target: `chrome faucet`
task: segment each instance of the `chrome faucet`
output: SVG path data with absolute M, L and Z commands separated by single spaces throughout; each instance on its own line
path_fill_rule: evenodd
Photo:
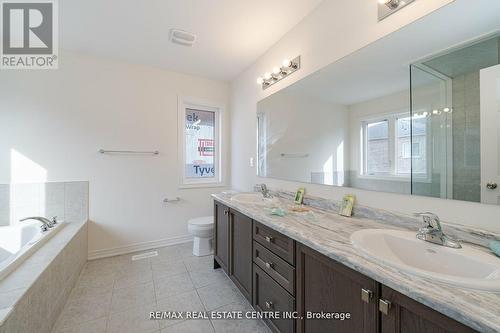
M 50 219 L 43 217 L 27 217 L 22 219 L 21 219 L 18 221 L 23 222 L 29 220 L 36 220 L 42 223 L 41 229 L 42 231 L 46 231 L 50 228 L 54 227 L 55 224 L 57 224 L 57 217 L 53 217 L 51 221 Z
M 257 185 L 257 186 L 262 194 L 264 198 L 271 198 L 272 196 L 265 183 Z
M 416 237 L 421 240 L 444 246 L 452 248 L 460 248 L 462 247 L 459 240 L 454 239 L 448 236 L 443 233 L 442 228 L 439 217 L 435 214 L 428 212 L 422 213 L 415 213 L 414 215 L 417 217 L 422 217 L 423 221 L 426 225 L 426 226 L 419 229 Z

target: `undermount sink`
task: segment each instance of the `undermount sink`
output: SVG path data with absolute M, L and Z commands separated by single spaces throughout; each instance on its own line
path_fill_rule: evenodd
M 500 291 L 500 259 L 491 254 L 478 250 L 466 245 L 459 249 L 450 248 L 423 241 L 416 238 L 415 232 L 378 229 L 366 229 L 355 232 L 351 235 L 351 243 L 366 257 L 372 258 L 385 264 L 407 272 L 449 284 L 466 288 L 489 291 Z
M 269 200 L 270 199 L 265 199 L 262 194 L 258 193 L 240 193 L 231 197 L 231 201 L 238 202 L 236 203 L 248 204 L 265 205 Z

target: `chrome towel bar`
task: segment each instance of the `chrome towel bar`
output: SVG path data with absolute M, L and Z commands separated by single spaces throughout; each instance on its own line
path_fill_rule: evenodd
M 281 153 L 280 156 L 284 158 L 305 158 L 309 157 L 309 153 Z
M 159 151 L 142 151 L 124 150 L 107 150 L 101 149 L 100 148 L 99 153 L 104 154 L 145 154 L 158 155 L 159 153 Z
M 163 201 L 164 203 L 177 202 L 181 200 L 181 198 L 180 197 L 177 197 L 173 198 L 165 198 Z

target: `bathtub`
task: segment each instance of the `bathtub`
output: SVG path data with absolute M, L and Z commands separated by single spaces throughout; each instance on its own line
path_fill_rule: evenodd
M 13 226 L 6 226 L 0 227 L 0 280 L 1 280 L 10 273 L 40 247 L 60 230 L 64 227 L 65 223 L 64 222 L 60 222 L 46 232 L 42 232 L 38 221 L 33 221 L 20 224 Z

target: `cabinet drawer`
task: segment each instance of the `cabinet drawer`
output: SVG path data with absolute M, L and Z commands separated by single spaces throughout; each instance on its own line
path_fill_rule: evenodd
M 290 265 L 285 261 L 255 241 L 254 240 L 253 253 L 253 261 L 258 266 L 277 282 L 293 296 L 295 295 L 295 268 Z
M 295 320 L 291 318 L 284 319 L 283 317 L 286 313 L 290 313 L 295 310 L 295 299 L 284 289 L 255 264 L 254 265 L 253 290 L 253 300 L 255 309 L 259 311 L 272 312 L 280 312 L 280 318 L 268 318 L 264 319 L 274 332 L 285 333 L 293 333 L 294 331 Z
M 257 222 L 254 222 L 253 229 L 253 239 L 255 240 L 278 256 L 285 260 L 293 266 L 295 266 L 295 241 L 292 239 L 280 233 Z

